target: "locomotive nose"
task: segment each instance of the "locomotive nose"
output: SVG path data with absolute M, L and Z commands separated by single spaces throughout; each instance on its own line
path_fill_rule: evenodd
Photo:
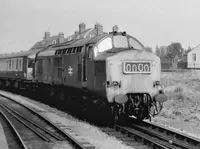
M 124 51 L 112 56 L 107 58 L 106 61 L 106 76 L 107 84 L 109 84 L 110 85 L 106 87 L 107 95 L 107 96 L 110 102 L 116 101 L 119 102 L 126 102 L 126 95 L 130 93 L 151 93 L 153 89 L 153 80 L 157 78 L 159 79 L 160 74 L 159 69 L 154 67 L 160 67 L 157 65 L 158 66 L 154 66 L 153 62 L 156 63 L 155 61 L 155 57 L 157 57 L 153 54 L 147 54 L 147 52 L 138 51 L 134 50 L 127 50 L 129 51 Z M 114 85 L 115 83 L 116 82 L 121 82 L 117 85 Z M 156 76 L 151 75 L 153 74 L 157 74 L 155 73 L 159 74 Z

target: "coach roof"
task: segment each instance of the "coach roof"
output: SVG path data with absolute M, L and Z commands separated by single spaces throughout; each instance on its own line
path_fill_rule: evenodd
M 23 57 L 36 54 L 40 49 L 36 49 L 38 50 L 31 50 L 18 52 L 14 53 L 4 54 L 0 55 L 0 59 L 14 58 L 19 57 Z

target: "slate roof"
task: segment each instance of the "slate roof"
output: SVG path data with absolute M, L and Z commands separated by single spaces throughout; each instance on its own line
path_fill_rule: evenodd
M 54 40 L 55 41 L 57 42 L 58 38 L 58 36 L 51 36 L 53 37 L 49 37 L 51 38 L 47 40 L 42 40 L 36 43 L 30 50 L 26 51 L 17 52 L 13 53 L 3 54 L 0 55 L 0 59 L 11 58 L 20 57 L 32 55 L 36 54 L 39 51 L 47 48 L 48 46 L 53 45 Z
M 40 48 L 44 48 L 50 45 L 51 45 L 55 44 L 52 42 L 56 41 L 57 43 L 58 37 L 59 36 L 51 36 L 50 39 L 46 40 L 42 40 L 36 43 L 30 50 L 34 50 Z
M 189 52 L 187 53 L 192 53 L 199 50 L 200 48 L 200 44 L 195 47 Z

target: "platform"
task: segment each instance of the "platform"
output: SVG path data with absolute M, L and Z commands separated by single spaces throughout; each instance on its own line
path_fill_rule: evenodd
M 8 149 L 8 146 L 4 132 L 1 122 L 0 123 L 0 149 Z

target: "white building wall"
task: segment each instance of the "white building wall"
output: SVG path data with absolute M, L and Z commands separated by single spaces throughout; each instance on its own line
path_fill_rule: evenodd
M 188 64 L 188 68 L 200 68 L 200 45 L 198 45 L 198 46 L 193 49 L 193 50 L 189 52 L 187 58 Z M 196 60 L 195 60 L 193 55 L 196 54 Z

